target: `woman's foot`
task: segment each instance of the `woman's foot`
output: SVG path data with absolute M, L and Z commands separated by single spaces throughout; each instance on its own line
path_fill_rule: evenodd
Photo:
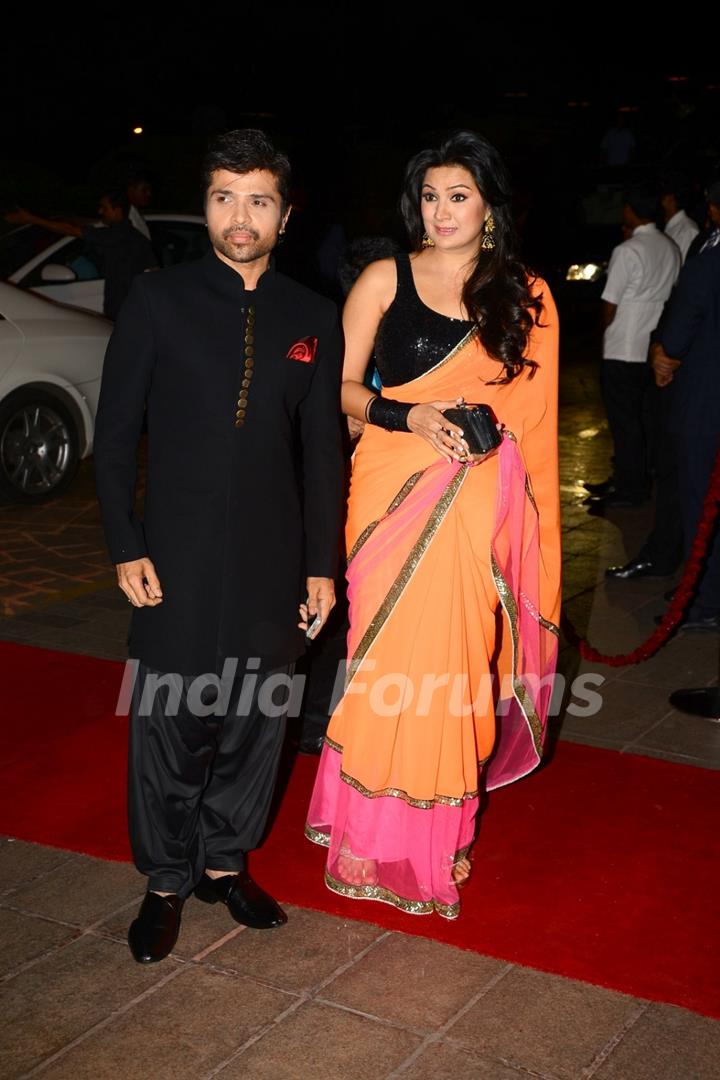
M 376 860 L 361 859 L 353 856 L 349 847 L 344 841 L 339 853 L 337 863 L 337 872 L 340 880 L 347 884 L 354 885 L 376 885 L 378 881 Z

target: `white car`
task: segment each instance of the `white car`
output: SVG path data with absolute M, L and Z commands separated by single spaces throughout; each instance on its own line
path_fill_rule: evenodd
M 104 280 L 97 252 L 81 238 L 62 237 L 36 225 L 23 225 L 0 237 L 0 277 L 48 298 L 85 310 L 102 312 Z M 160 266 L 165 267 L 202 257 L 210 248 L 204 220 L 200 215 L 145 214 Z
M 91 453 L 95 418 L 106 346 L 113 324 L 101 316 L 83 312 L 37 296 L 8 283 L 0 282 L 0 496 L 15 502 L 37 502 L 61 493 L 72 480 L 80 460 Z

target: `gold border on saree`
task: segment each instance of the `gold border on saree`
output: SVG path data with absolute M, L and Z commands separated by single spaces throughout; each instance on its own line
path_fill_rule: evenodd
M 411 796 L 402 789 L 390 787 L 373 791 L 364 786 L 361 782 L 341 770 L 340 777 L 342 781 L 352 787 L 365 797 L 371 799 L 383 797 L 399 798 L 414 808 L 423 809 L 431 809 L 436 805 L 446 805 L 456 807 L 462 807 L 465 801 L 479 797 L 479 790 L 464 793 L 464 795 L 459 797 L 436 795 L 431 799 L 418 799 Z
M 366 526 L 356 541 L 350 553 L 347 557 L 347 566 L 353 560 L 380 522 L 395 510 L 404 500 L 421 477 L 425 470 L 420 470 L 409 478 L 392 501 L 383 515 Z M 465 347 L 476 334 L 476 328 L 472 328 L 448 354 L 433 367 L 408 383 L 402 385 L 412 385 L 443 366 L 455 357 L 461 349 Z
M 364 634 L 350 663 L 346 674 L 345 685 L 346 690 L 412 577 L 436 532 L 442 522 L 468 473 L 468 469 L 460 468 L 450 480 L 429 517 L 419 537 L 406 559 L 398 575 Z
M 329 847 L 330 843 L 330 834 L 319 831 L 315 829 L 306 821 L 304 828 L 304 833 L 307 839 L 320 846 Z
M 527 594 L 521 592 L 520 597 L 524 605 L 531 615 L 543 628 L 552 633 L 559 638 L 560 634 L 559 628 L 553 623 L 543 617 L 539 611 L 526 595 Z
M 442 917 L 451 920 L 457 918 L 460 912 L 460 901 L 450 905 L 441 904 L 435 901 L 410 900 L 385 887 L 377 885 L 354 885 L 343 882 L 334 877 L 326 868 L 324 877 L 326 886 L 332 891 L 347 898 L 373 900 L 388 903 L 408 914 L 418 915 L 431 914 L 435 912 Z
M 397 509 L 412 490 L 423 474 L 425 470 L 420 470 L 409 477 L 391 502 L 383 515 L 366 526 L 356 541 L 347 559 L 348 566 L 372 534 L 377 526 L 389 515 Z
M 479 798 L 480 789 L 465 793 L 461 796 L 441 796 L 437 795 L 432 799 L 423 800 L 412 797 L 404 789 L 392 788 L 387 788 L 374 792 L 367 788 L 359 781 L 340 769 L 340 776 L 343 781 L 353 787 L 361 794 L 369 798 L 374 798 L 379 796 L 400 798 L 415 808 L 430 809 L 436 804 L 461 807 L 465 801 L 474 798 Z M 330 748 L 341 755 L 343 754 L 343 747 L 326 735 L 325 742 Z M 480 770 L 490 760 L 491 754 L 482 759 L 478 759 L 477 765 Z M 327 841 L 317 840 L 319 844 Z
M 518 643 L 519 639 L 517 621 L 518 612 L 515 598 L 502 573 L 495 557 L 495 552 L 491 548 L 491 570 L 497 591 L 510 626 L 512 646 L 512 677 L 513 691 L 530 730 L 538 757 L 542 757 L 543 749 L 543 729 L 534 704 L 526 688 L 518 677 L 517 668 Z

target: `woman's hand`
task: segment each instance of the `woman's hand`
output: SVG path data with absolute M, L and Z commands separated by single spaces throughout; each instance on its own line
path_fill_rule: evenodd
M 477 454 L 468 454 L 466 462 L 470 467 L 477 465 L 486 459 L 496 454 L 499 448 L 499 445 L 485 453 Z M 503 428 L 502 423 L 496 423 L 496 427 L 502 438 Z
M 362 435 L 365 428 L 365 422 L 358 419 L 352 416 L 348 416 L 346 417 L 350 439 L 354 440 L 358 438 Z
M 497 446 L 491 450 L 482 454 L 468 454 L 464 461 L 470 468 L 482 462 L 497 453 Z
M 414 405 L 407 415 L 407 423 L 410 431 L 423 437 L 449 464 L 454 460 L 462 462 L 470 459 L 469 447 L 463 438 L 463 430 L 445 418 L 442 410 L 458 407 L 464 399 L 460 398 L 454 401 L 436 401 L 431 403 Z M 487 455 L 471 455 L 482 458 Z

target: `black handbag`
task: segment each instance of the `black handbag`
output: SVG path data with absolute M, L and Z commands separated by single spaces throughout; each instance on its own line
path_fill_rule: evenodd
M 481 404 L 464 404 L 457 407 L 444 410 L 443 414 L 445 418 L 462 429 L 464 438 L 472 454 L 482 454 L 487 453 L 496 448 L 502 442 L 502 436 L 496 425 L 497 421 L 495 415 L 487 405 Z

